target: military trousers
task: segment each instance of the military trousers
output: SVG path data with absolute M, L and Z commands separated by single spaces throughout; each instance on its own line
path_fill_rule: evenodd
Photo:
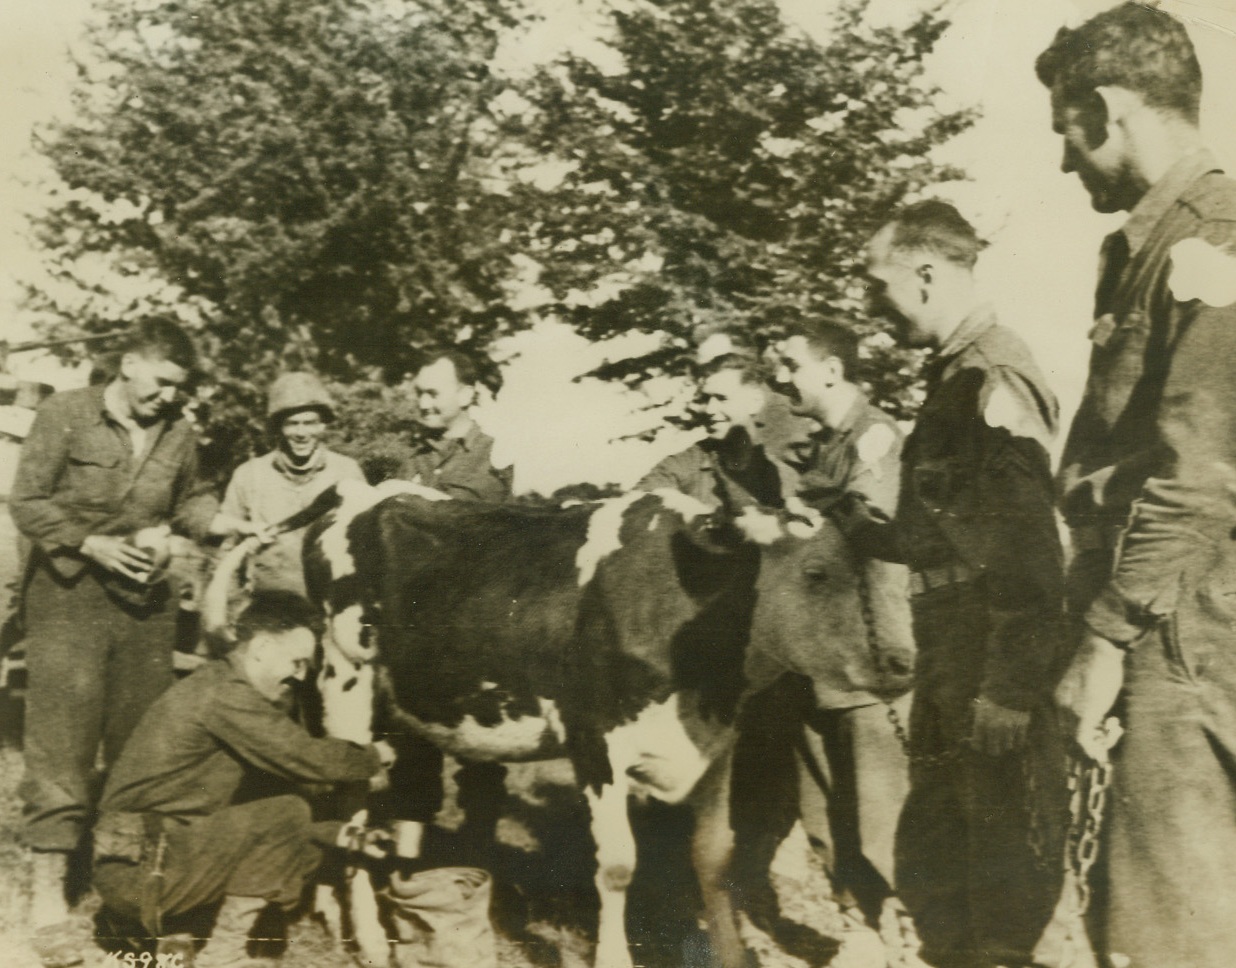
M 186 820 L 167 818 L 163 822 L 166 847 L 156 885 L 151 887 L 151 864 L 102 858 L 95 866 L 93 885 L 110 911 L 142 924 L 153 935 L 168 926 L 149 923 L 152 911 L 167 920 L 221 901 L 226 895 L 261 898 L 286 909 L 298 904 L 308 880 L 322 862 L 322 849 L 314 840 L 321 829 L 312 822 L 309 804 L 298 795 L 283 795 L 227 807 L 209 816 Z M 148 897 L 151 890 L 157 891 L 157 898 Z
M 1210 589 L 1181 603 L 1175 615 L 1142 639 L 1126 661 L 1124 735 L 1113 752 L 1114 769 L 1107 834 L 1106 906 L 1100 893 L 1093 904 L 1100 919 L 1096 947 L 1125 957 L 1130 968 L 1220 968 L 1231 964 L 1236 950 L 1236 623 L 1236 585 L 1226 589 Z
M 894 844 L 897 826 L 909 789 L 908 755 L 897 736 L 889 716 L 889 707 L 881 703 L 846 709 L 816 710 L 809 718 L 801 757 L 800 808 L 807 833 L 820 845 L 835 893 L 843 901 L 856 904 L 872 922 L 877 921 L 883 901 L 895 892 Z M 907 695 L 894 704 L 898 716 L 908 723 L 910 699 Z
M 901 899 L 914 920 L 923 945 L 920 958 L 938 968 L 1036 964 L 1035 953 L 1060 897 L 1063 875 L 1062 842 L 1066 804 L 1063 752 L 1048 708 L 1034 715 L 1026 750 L 992 757 L 967 746 L 986 656 L 987 606 L 979 591 L 970 586 L 953 586 L 916 597 L 914 611 L 918 661 L 911 717 L 911 784 L 896 835 L 896 881 Z
M 172 656 L 175 638 L 175 602 L 140 609 L 111 598 L 90 570 L 69 583 L 45 567 L 36 567 L 28 583 L 24 605 L 27 618 L 26 660 L 28 673 L 24 745 L 25 771 L 20 790 L 27 822 L 25 837 L 28 846 L 44 851 L 72 851 L 79 845 L 97 796 L 96 766 L 101 749 L 104 768 L 112 764 L 144 712 L 173 682 Z

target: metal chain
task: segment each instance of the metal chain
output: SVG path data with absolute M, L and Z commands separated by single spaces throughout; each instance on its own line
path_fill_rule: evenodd
M 936 754 L 913 753 L 908 729 L 893 701 L 881 698 L 880 702 L 885 706 L 887 718 L 902 749 L 911 764 L 929 769 L 934 769 L 957 760 L 969 747 L 965 738 L 952 747 Z M 856 569 L 861 616 L 866 634 L 868 647 L 873 664 L 878 670 L 880 663 L 880 646 L 877 635 L 875 617 L 867 574 L 861 561 Z
M 1090 872 L 1100 851 L 1107 795 L 1112 779 L 1112 766 L 1110 762 L 1098 763 L 1074 759 L 1071 764 L 1068 784 L 1070 793 L 1070 825 L 1066 848 L 1066 869 L 1076 878 L 1078 893 L 1076 915 L 1081 916 L 1087 911 L 1091 900 Z
M 1068 787 L 1070 792 L 1069 823 L 1064 864 L 1077 880 L 1079 894 L 1077 916 L 1083 915 L 1090 904 L 1089 875 L 1099 853 L 1107 791 L 1111 787 L 1111 763 L 1100 764 L 1071 759 Z M 1046 871 L 1054 862 L 1049 853 L 1052 839 L 1047 829 L 1048 819 L 1043 816 L 1039 801 L 1038 779 L 1030 756 L 1022 753 L 1022 766 L 1025 783 L 1026 807 L 1029 816 L 1027 842 L 1034 856 L 1036 869 Z M 898 710 L 891 701 L 882 699 L 888 719 L 899 743 L 912 765 L 935 770 L 958 759 L 970 748 L 967 737 L 948 749 L 933 754 L 913 753 L 908 730 Z M 858 567 L 858 588 L 862 618 L 872 659 L 879 666 L 879 647 L 866 570 Z
M 1040 807 L 1038 793 L 1038 776 L 1027 750 L 1022 757 L 1022 764 L 1027 812 L 1028 816 L 1027 841 L 1033 855 L 1036 869 L 1040 871 L 1047 871 L 1051 864 L 1048 854 L 1050 838 L 1044 827 L 1044 820 Z

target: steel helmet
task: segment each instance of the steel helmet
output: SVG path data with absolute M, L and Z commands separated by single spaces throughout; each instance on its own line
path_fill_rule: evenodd
M 289 372 L 280 375 L 272 384 L 268 394 L 267 417 L 273 424 L 279 418 L 293 412 L 309 409 L 314 409 L 320 411 L 324 419 L 329 420 L 334 416 L 332 401 L 321 381 L 313 374 L 308 372 Z

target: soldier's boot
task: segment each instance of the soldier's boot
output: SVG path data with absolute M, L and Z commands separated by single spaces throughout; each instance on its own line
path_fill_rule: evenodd
M 273 960 L 252 957 L 247 952 L 251 932 L 258 917 L 270 902 L 262 898 L 227 895 L 221 906 L 209 940 L 193 961 L 194 968 L 269 968 Z
M 32 855 L 32 870 L 30 922 L 33 933 L 32 944 L 44 968 L 68 968 L 83 962 L 83 945 L 78 926 L 72 922 L 66 895 L 66 881 L 68 866 L 68 853 L 59 851 L 34 851 Z

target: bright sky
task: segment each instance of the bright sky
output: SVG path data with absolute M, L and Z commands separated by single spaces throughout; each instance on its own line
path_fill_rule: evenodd
M 932 63 L 932 74 L 953 104 L 980 104 L 984 115 L 978 126 L 947 148 L 947 157 L 968 171 L 973 181 L 946 190 L 993 243 L 982 264 L 983 278 L 1004 319 L 1029 340 L 1069 415 L 1075 407 L 1084 379 L 1089 306 L 1099 241 L 1120 219 L 1094 215 L 1076 178 L 1059 172 L 1060 140 L 1051 134 L 1047 98 L 1033 74 L 1033 61 L 1062 23 L 1076 23 L 1112 3 L 1102 0 L 955 0 L 951 8 L 953 23 Z M 668 438 L 656 448 L 608 441 L 638 429 L 649 419 L 631 411 L 641 401 L 617 389 L 570 381 L 595 363 L 600 352 L 562 329 L 548 324 L 505 348 L 519 354 L 508 366 L 500 405 L 484 407 L 481 420 L 497 435 L 500 450 L 516 460 L 517 486 L 546 491 L 575 480 L 631 482 L 662 452 L 682 442 Z M 21 212 L 39 204 L 39 193 L 27 184 L 43 171 L 28 149 L 31 127 L 65 108 L 72 71 L 65 54 L 89 9 L 88 0 L 11 0 L 0 9 L 0 55 L 6 81 L 0 115 L 6 137 L 0 140 L 0 339 L 28 336 L 28 324 L 17 309 L 18 279 L 36 276 L 40 267 L 22 238 Z M 1236 0 L 1166 0 L 1161 6 L 1187 19 L 1205 71 L 1204 131 L 1223 160 L 1236 161 Z M 566 46 L 589 46 L 599 0 L 543 0 L 547 22 L 519 45 L 522 57 L 549 57 Z M 819 36 L 828 5 L 820 0 L 780 0 L 790 19 Z M 873 17 L 889 23 L 910 16 L 919 5 L 901 0 L 874 0 Z

